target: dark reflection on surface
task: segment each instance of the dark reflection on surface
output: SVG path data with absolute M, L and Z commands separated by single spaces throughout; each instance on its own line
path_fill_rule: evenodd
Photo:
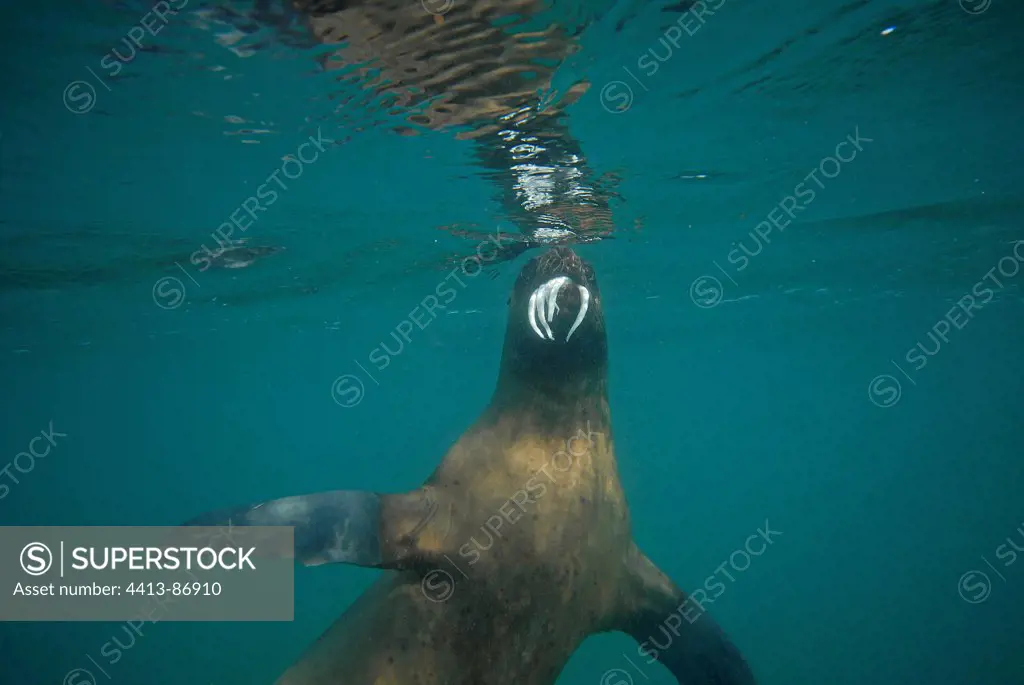
M 579 142 L 570 133 L 565 109 L 590 87 L 584 80 L 572 84 L 562 93 L 548 93 L 553 75 L 561 63 L 579 49 L 578 34 L 592 18 L 579 8 L 529 0 L 466 2 L 447 0 L 392 0 L 361 3 L 332 0 L 297 0 L 292 4 L 260 0 L 248 17 L 222 7 L 205 10 L 210 20 L 227 23 L 247 35 L 271 27 L 281 41 L 297 47 L 332 46 L 316 55 L 321 67 L 350 91 L 367 93 L 406 123 L 397 131 L 412 136 L 420 129 L 452 132 L 457 138 L 473 140 L 484 175 L 495 182 L 504 208 L 521 233 L 510 238 L 498 261 L 509 259 L 534 246 L 591 242 L 607 238 L 612 231 L 609 179 L 597 179 L 588 167 Z M 450 229 L 453 234 L 471 239 L 479 235 L 473 231 Z M 345 107 L 354 96 L 347 96 L 338 107 Z

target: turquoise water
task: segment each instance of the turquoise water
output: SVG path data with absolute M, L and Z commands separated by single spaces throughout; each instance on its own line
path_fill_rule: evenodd
M 612 413 L 619 465 L 639 546 L 686 590 L 701 587 L 766 521 L 783 535 L 730 581 L 710 609 L 744 652 L 762 683 L 1024 683 L 1024 563 L 1007 550 L 1024 548 L 1022 360 L 1024 213 L 1020 184 L 1024 8 L 1005 0 L 762 3 L 729 0 L 681 35 L 667 33 L 687 3 L 554 7 L 561 22 L 574 18 L 580 49 L 560 64 L 556 87 L 589 80 L 592 88 L 568 109 L 570 130 L 592 173 L 618 178 L 606 193 L 616 238 L 577 247 L 598 273 L 608 324 Z M 312 48 L 285 44 L 265 27 L 230 44 L 225 26 L 199 20 L 196 0 L 113 79 L 101 61 L 149 8 L 134 3 L 70 3 L 0 8 L 5 60 L 0 121 L 0 357 L 5 398 L 0 467 L 51 428 L 59 433 L 48 456 L 8 470 L 0 506 L 1 525 L 172 525 L 220 505 L 340 488 L 398 492 L 418 486 L 488 401 L 494 386 L 511 283 L 534 249 L 473 279 L 379 371 L 370 357 L 445 276 L 444 260 L 471 252 L 475 243 L 438 227 L 522 230 L 500 188 L 509 178 L 479 165 L 478 147 L 446 130 L 394 135 L 396 116 L 371 98 L 341 98 L 338 84 L 316 69 Z M 379 574 L 366 568 L 297 568 L 294 623 L 147 624 L 114 663 L 101 653 L 114 637 L 130 642 L 119 623 L 10 623 L 0 626 L 2 683 L 60 683 L 73 668 L 91 669 L 100 683 L 271 683 Z M 202 270 L 191 258 L 229 217 L 311 136 L 332 141 L 247 229 L 245 260 Z M 559 684 L 673 683 L 667 670 L 638 662 L 633 641 L 617 634 L 594 636 L 572 657 Z M 345 374 L 358 378 L 363 393 L 355 407 L 335 384 Z

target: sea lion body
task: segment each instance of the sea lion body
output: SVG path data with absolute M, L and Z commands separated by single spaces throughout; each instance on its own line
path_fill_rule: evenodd
M 440 508 L 421 544 L 452 550 L 451 561 L 424 575 L 407 570 L 378 580 L 279 681 L 280 685 L 324 685 L 342 682 L 393 685 L 425 683 L 552 684 L 573 652 L 588 635 L 608 629 L 607 618 L 620 603 L 621 579 L 631 540 L 623 494 L 614 470 L 614 458 L 605 424 L 596 426 L 593 446 L 571 431 L 567 436 L 542 436 L 510 415 L 493 424 L 483 421 L 472 428 L 453 446 L 431 482 L 451 508 Z
M 618 476 L 607 395 L 607 342 L 601 297 L 592 268 L 570 249 L 559 246 L 525 264 L 509 298 L 509 317 L 496 388 L 489 406 L 451 448 L 421 489 L 393 495 L 342 490 L 281 499 L 209 514 L 192 521 L 192 525 L 294 525 L 297 559 L 306 564 L 349 563 L 389 570 L 279 680 L 278 685 L 551 685 L 575 649 L 591 634 L 614 630 L 626 631 L 641 644 L 638 657 L 658 660 L 686 685 L 755 685 L 747 663 L 717 625 L 638 550 L 632 539 L 628 507 Z M 667 626 L 677 638 L 652 650 L 645 640 Z

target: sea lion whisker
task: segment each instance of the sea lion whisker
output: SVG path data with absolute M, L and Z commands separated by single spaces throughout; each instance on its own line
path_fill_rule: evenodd
M 550 281 L 547 285 L 548 293 L 546 304 L 546 320 L 548 324 L 553 320 L 554 316 L 559 310 L 557 302 L 557 297 L 561 290 L 571 281 L 566 277 L 560 277 Z M 553 333 L 550 338 L 553 340 Z M 548 329 L 550 334 L 550 327 Z
M 531 294 L 528 306 L 528 312 L 529 322 L 531 327 L 542 340 L 547 338 L 537 325 L 537 301 L 540 288 Z
M 560 310 L 557 302 L 557 298 L 563 288 L 571 283 L 570 278 L 563 276 L 559 276 L 548 281 L 537 288 L 531 295 L 528 306 L 528 314 L 531 327 L 541 339 L 554 341 L 555 337 L 550 325 L 556 315 Z
M 540 287 L 538 290 L 540 294 L 538 300 L 538 306 L 540 309 L 540 323 L 546 334 L 546 339 L 553 341 L 554 335 L 549 323 L 552 319 L 553 315 L 551 303 L 554 298 L 553 295 L 556 279 L 552 279 Z
M 338 490 L 288 497 L 212 512 L 191 520 L 187 526 L 291 526 L 294 559 L 307 566 L 340 563 L 388 571 L 276 682 L 294 685 L 334 685 L 351 682 L 409 683 L 418 679 L 462 685 L 553 685 L 583 637 L 615 629 L 635 638 L 641 656 L 662 662 L 679 683 L 690 685 L 755 685 L 755 678 L 742 654 L 703 607 L 706 597 L 686 594 L 638 549 L 632 538 L 628 505 L 617 473 L 607 391 L 607 342 L 602 299 L 593 268 L 567 247 L 558 247 L 524 265 L 509 300 L 508 324 L 494 396 L 474 424 L 452 445 L 428 480 L 416 490 L 391 494 L 354 490 Z M 567 292 L 567 310 L 556 300 L 567 284 L 579 293 L 578 311 L 562 345 L 550 330 L 567 323 L 577 293 Z M 463 560 L 475 569 L 473 580 L 463 569 Z M 529 330 L 553 345 L 537 343 Z M 481 526 L 475 516 L 489 513 Z
M 583 321 L 589 309 L 590 293 L 584 286 L 578 284 L 581 300 L 581 307 L 576 319 L 569 331 L 566 338 L 566 342 L 568 342 L 572 335 Z

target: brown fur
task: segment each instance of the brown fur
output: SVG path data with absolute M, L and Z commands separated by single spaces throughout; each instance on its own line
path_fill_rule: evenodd
M 552 685 L 576 648 L 592 633 L 622 629 L 642 644 L 638 654 L 664 664 L 679 681 L 699 685 L 754 685 L 753 676 L 739 652 L 707 615 L 687 624 L 676 614 L 688 598 L 636 548 L 631 536 L 629 513 L 617 471 L 606 388 L 607 346 L 601 298 L 592 269 L 568 248 L 555 248 L 524 265 L 509 300 L 509 317 L 497 386 L 491 404 L 450 450 L 424 486 L 415 492 L 381 497 L 379 513 L 373 514 L 376 497 L 353 492 L 330 495 L 324 501 L 337 503 L 345 523 L 323 547 L 329 551 L 351 542 L 350 555 L 336 557 L 390 570 L 345 613 L 278 682 L 282 685 Z M 556 276 L 588 289 L 590 309 L 571 341 L 566 333 L 583 301 L 578 287 L 561 289 L 547 315 L 556 339 L 531 330 L 529 311 Z M 649 636 L 667 626 L 676 638 L 656 652 L 642 647 Z M 316 525 L 302 532 L 305 540 L 320 543 Z M 367 515 L 377 522 L 375 533 L 359 526 Z M 322 513 L 324 525 L 336 520 Z
M 353 683 L 408 685 L 420 683 L 473 684 L 553 684 L 569 656 L 589 634 L 614 628 L 621 613 L 633 604 L 628 569 L 632 547 L 627 507 L 617 472 L 606 404 L 602 399 L 591 410 L 581 408 L 576 421 L 568 421 L 559 436 L 538 429 L 528 413 L 489 411 L 450 450 L 428 484 L 437 500 L 437 513 L 419 536 L 419 549 L 442 560 L 437 569 L 426 574 L 445 591 L 438 595 L 418 571 L 401 571 L 382 578 L 354 604 L 280 681 L 281 685 L 319 685 Z M 454 580 L 453 592 L 443 601 L 436 601 L 447 593 L 449 580 Z M 593 443 L 582 438 L 592 430 Z

